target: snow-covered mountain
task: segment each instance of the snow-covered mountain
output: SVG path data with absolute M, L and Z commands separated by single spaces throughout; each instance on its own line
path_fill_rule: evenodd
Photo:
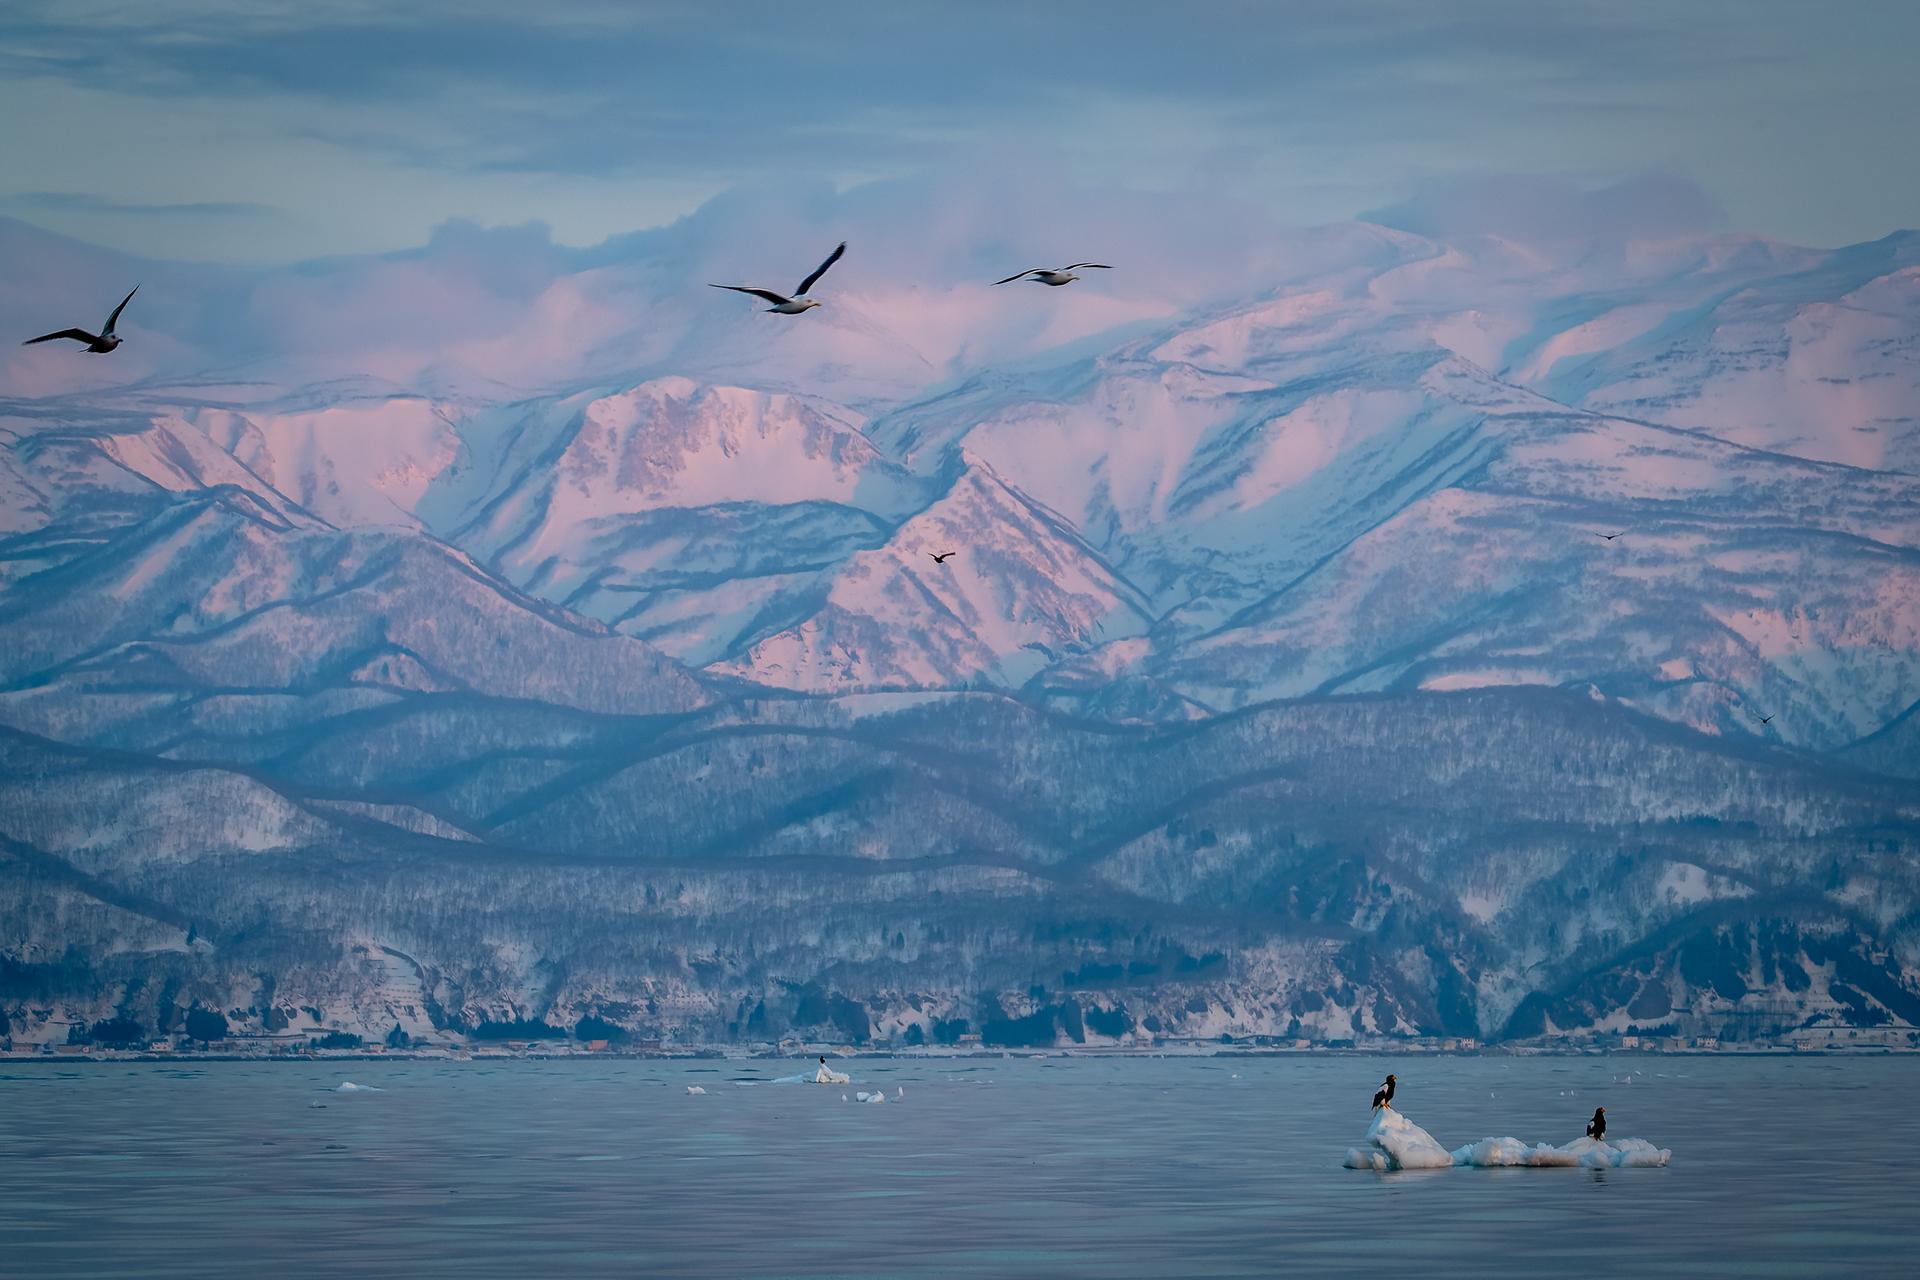
M 1253 284 L 1167 270 L 1053 290 L 987 289 L 950 245 L 916 284 L 891 240 L 813 316 L 772 318 L 696 289 L 729 249 L 703 220 L 585 253 L 531 235 L 450 228 L 420 253 L 255 272 L 145 263 L 0 225 L 0 259 L 42 263 L 0 284 L 0 317 L 17 320 L 134 271 L 147 283 L 112 360 L 35 347 L 0 360 L 0 721 L 17 773 L 2 810 L 8 908 L 27 920 L 0 1007 L 18 1022 L 28 988 L 97 1020 L 118 1009 L 164 1022 L 142 969 L 265 1023 L 303 1006 L 367 1029 L 593 1013 L 687 1035 L 750 1036 L 871 1014 L 872 1034 L 1045 1022 L 1060 1034 L 1509 1033 L 1634 1023 L 1778 1029 L 1808 1019 L 1914 1021 L 1920 965 L 1910 906 L 1920 627 L 1920 236 L 1822 252 L 1731 236 L 1544 245 L 1486 235 L 1443 241 L 1367 224 L 1302 233 L 1266 248 Z M 315 923 L 269 946 L 250 923 L 297 899 Z M 94 961 L 44 973 L 63 941 Z

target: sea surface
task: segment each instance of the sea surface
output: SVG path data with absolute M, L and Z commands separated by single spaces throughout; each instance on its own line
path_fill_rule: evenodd
M 1648 1057 L 836 1060 L 851 1086 L 774 1083 L 812 1063 L 616 1061 L 0 1064 L 0 1275 L 11 1277 L 401 1276 L 670 1276 L 709 1277 L 1457 1275 L 1895 1276 L 1920 1274 L 1920 1126 L 1913 1114 L 1920 1059 Z M 1399 1073 L 1399 1109 L 1450 1147 L 1491 1135 L 1564 1143 L 1604 1104 L 1614 1137 L 1641 1136 L 1675 1153 L 1667 1169 L 1455 1169 L 1378 1175 L 1340 1166 L 1368 1127 L 1370 1094 L 1388 1069 Z M 882 1106 L 842 1100 L 876 1088 L 890 1095 Z M 346 1079 L 380 1091 L 336 1092 Z

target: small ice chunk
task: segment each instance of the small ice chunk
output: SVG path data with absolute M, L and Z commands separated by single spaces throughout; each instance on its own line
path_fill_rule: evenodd
M 1454 1162 L 1453 1155 L 1443 1147 L 1427 1132 L 1390 1107 L 1383 1107 L 1376 1110 L 1365 1138 L 1374 1152 L 1384 1158 L 1385 1166 L 1366 1158 L 1365 1148 L 1350 1152 L 1346 1167 L 1401 1169 L 1450 1167 Z M 1355 1156 L 1362 1157 L 1362 1163 L 1355 1163 Z
M 1672 1156 L 1670 1150 L 1659 1149 L 1640 1139 L 1623 1139 L 1611 1144 L 1584 1137 L 1559 1147 L 1540 1142 L 1531 1147 L 1513 1137 L 1489 1138 L 1456 1149 L 1452 1154 L 1455 1165 L 1481 1167 L 1577 1167 L 1594 1168 L 1657 1167 L 1666 1165 Z
M 1499 1167 L 1572 1167 L 1579 1163 L 1577 1157 L 1543 1143 L 1530 1146 L 1518 1138 L 1508 1137 L 1488 1138 L 1459 1148 L 1451 1154 L 1455 1165 L 1486 1168 Z
M 1658 1148 L 1649 1142 L 1636 1138 L 1617 1139 L 1610 1142 L 1583 1136 L 1558 1149 L 1573 1156 L 1583 1168 L 1665 1167 L 1671 1159 L 1671 1150 Z
M 687 1094 L 691 1096 L 700 1096 L 705 1095 L 707 1091 L 701 1086 L 695 1085 L 693 1086 L 688 1086 L 686 1090 Z
M 850 1075 L 834 1071 L 823 1061 L 820 1065 L 814 1077 L 814 1082 L 821 1084 L 850 1084 Z
M 385 1091 L 377 1087 L 361 1085 L 350 1081 L 344 1081 L 333 1091 L 340 1093 L 371 1092 Z

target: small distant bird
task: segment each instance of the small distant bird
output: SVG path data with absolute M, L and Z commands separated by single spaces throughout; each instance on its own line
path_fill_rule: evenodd
M 1611 541 L 1622 535 L 1622 533 L 1617 532 L 1610 534 L 1597 534 L 1597 536 L 1604 540 Z
M 1777 713 L 1759 718 L 1759 722 L 1763 725 L 1769 724 L 1771 720 L 1777 716 Z
M 78 328 L 72 328 L 47 334 L 26 341 L 21 345 L 30 345 L 58 339 L 70 339 L 83 343 L 85 351 L 91 353 L 107 353 L 113 351 L 122 341 L 115 333 L 115 327 L 118 319 L 139 286 L 136 285 L 108 317 L 101 333 L 97 335 Z
M 1605 1107 L 1597 1107 L 1595 1113 L 1586 1127 L 1586 1135 L 1598 1141 L 1603 1141 L 1606 1129 Z
M 944 564 L 945 560 L 957 553 L 951 551 L 941 553 L 928 553 L 936 564 Z
M 789 297 L 770 290 L 751 287 L 713 284 L 709 286 L 750 294 L 773 304 L 768 308 L 768 312 L 786 315 L 796 315 L 823 304 L 808 297 L 809 290 L 843 255 L 847 246 L 843 241 L 816 269 L 803 280 L 793 296 Z
M 1381 1088 L 1374 1094 L 1372 1104 L 1373 1109 L 1377 1110 L 1384 1107 L 1390 1109 L 1395 1092 L 1396 1078 L 1395 1074 L 1388 1074 Z
M 1058 269 L 1037 268 L 1024 271 L 995 282 L 995 286 L 1030 277 L 1035 281 L 1053 287 L 1062 286 L 1080 278 L 1073 272 L 1084 269 L 1111 269 L 1109 264 L 1082 262 Z

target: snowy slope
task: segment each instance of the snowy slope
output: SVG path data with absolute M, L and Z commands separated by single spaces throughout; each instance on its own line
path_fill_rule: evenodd
M 1016 686 L 1062 657 L 1142 633 L 1148 624 L 1147 604 L 1137 591 L 1102 562 L 1061 517 L 1014 488 L 983 462 L 970 465 L 939 500 L 898 528 L 883 548 L 855 553 L 832 577 L 823 606 L 799 623 L 759 641 L 737 660 L 715 665 L 717 671 L 787 688 L 834 692 L 858 688 L 949 688 L 976 682 Z M 936 564 L 931 556 L 950 551 L 955 558 Z
M 1274 697 L 1411 686 L 1445 689 L 1491 684 L 1586 685 L 1663 715 L 1712 731 L 1762 733 L 1831 750 L 1877 728 L 1908 705 L 1920 672 L 1920 491 L 1899 478 L 1754 453 L 1688 433 L 1553 411 L 1549 405 L 1488 403 L 1475 470 L 1405 507 L 1210 634 L 1175 650 L 1151 673 L 1203 704 L 1225 708 Z
M 1920 473 L 1920 235 L 1904 233 L 1832 253 L 1803 269 L 1727 288 L 1719 294 L 1643 313 L 1630 332 L 1594 336 L 1583 344 L 1536 357 L 1532 385 L 1570 403 L 1704 431 L 1754 447 L 1863 467 Z
M 87 716 L 85 690 L 127 686 L 173 689 L 180 698 L 223 688 L 265 694 L 352 686 L 402 692 L 430 688 L 628 713 L 696 706 L 705 696 L 687 674 L 653 649 L 521 594 L 451 548 L 411 533 L 337 530 L 306 514 L 255 480 L 172 491 L 155 482 L 182 478 L 181 458 L 165 456 L 166 433 L 72 435 L 57 428 L 17 439 L 6 449 L 6 471 L 46 498 L 32 514 L 37 526 L 0 543 L 0 674 L 25 721 L 44 726 Z

